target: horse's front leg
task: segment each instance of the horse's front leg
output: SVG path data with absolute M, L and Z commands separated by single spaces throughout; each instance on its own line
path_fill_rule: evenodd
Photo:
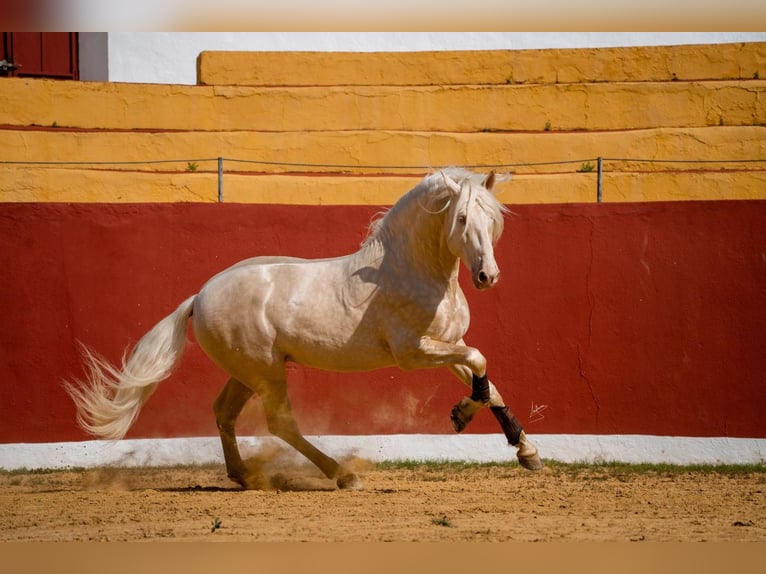
M 540 470 L 543 466 L 536 449 L 526 436 L 519 422 L 505 404 L 501 395 L 487 377 L 486 372 L 487 361 L 479 350 L 465 345 L 462 340 L 455 344 L 436 341 L 428 337 L 420 337 L 415 344 L 408 346 L 391 346 L 392 350 L 399 366 L 404 369 L 412 369 L 444 366 L 448 366 L 459 379 L 472 388 L 472 395 L 465 398 L 453 408 L 451 415 L 453 426 L 457 432 L 461 432 L 480 409 L 488 405 L 498 421 L 510 444 L 517 448 L 517 457 L 521 465 L 530 470 Z
M 392 344 L 391 348 L 398 365 L 405 370 L 443 366 L 448 366 L 457 377 L 472 388 L 472 395 L 464 399 L 452 410 L 452 422 L 456 431 L 461 432 L 479 410 L 490 403 L 492 387 L 486 376 L 486 359 L 478 349 L 466 346 L 461 339 L 456 344 L 437 341 L 425 336 L 417 339 L 414 343 Z
M 479 377 L 485 377 L 487 360 L 478 349 L 467 346 L 461 342 L 456 344 L 435 340 L 427 336 L 423 336 L 414 341 L 390 341 L 390 349 L 399 367 L 407 370 L 445 366 L 452 367 L 460 367 Z
M 502 399 L 496 389 L 487 378 L 486 372 L 487 360 L 478 349 L 467 346 L 462 339 L 455 343 L 446 343 L 423 336 L 419 338 L 414 344 L 391 346 L 398 364 L 402 369 L 409 369 L 448 366 L 461 381 L 472 388 L 471 397 L 466 397 L 452 409 L 452 422 L 456 432 L 461 432 L 473 418 L 478 411 L 491 404 L 500 407 L 504 406 Z
M 453 409 L 451 415 L 453 427 L 458 432 L 462 432 L 480 409 L 488 405 L 491 411 L 499 423 L 507 439 L 509 444 L 517 448 L 517 457 L 521 465 L 528 470 L 542 470 L 543 465 L 536 448 L 526 435 L 519 421 L 505 404 L 501 395 L 493 383 L 486 378 L 478 378 L 462 366 L 455 366 L 450 369 L 459 380 L 472 387 L 472 396 L 463 398 Z
M 453 407 L 451 414 L 451 420 L 454 430 L 459 433 L 463 431 L 481 409 L 489 405 L 492 401 L 492 394 L 498 395 L 495 398 L 496 405 L 502 403 L 502 398 L 498 399 L 499 395 L 495 387 L 489 380 L 486 375 L 479 377 L 466 368 L 460 365 L 454 365 L 449 368 L 461 382 L 471 387 L 472 391 L 471 395 L 463 398 L 460 402 Z

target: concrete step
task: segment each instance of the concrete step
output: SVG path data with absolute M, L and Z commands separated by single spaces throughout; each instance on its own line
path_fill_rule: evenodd
M 196 132 L 90 131 L 58 129 L 0 129 L 0 147 L 3 151 L 3 161 L 74 162 L 95 162 L 91 167 L 110 162 L 127 162 L 100 166 L 109 169 L 179 172 L 196 167 L 197 171 L 217 171 L 217 157 L 225 157 L 224 168 L 227 172 L 250 172 L 411 173 L 449 165 L 507 166 L 499 169 L 516 173 L 575 172 L 598 157 L 658 160 L 695 160 L 705 162 L 762 159 L 762 163 L 754 166 L 748 162 L 715 164 L 716 168 L 766 167 L 766 126 L 725 127 L 665 128 L 621 131 L 579 132 L 462 133 L 391 131 L 298 132 L 202 131 Z M 652 171 L 668 169 L 669 165 L 638 162 L 611 162 L 610 171 Z M 714 166 L 689 163 L 678 168 Z
M 75 82 L 26 79 L 7 79 L 0 82 L 0 126 L 50 126 L 116 130 L 244 131 L 305 131 L 392 130 L 450 132 L 616 130 L 679 127 L 766 125 L 766 80 L 731 81 L 606 83 L 586 84 L 404 87 L 384 86 L 270 88 L 229 86 L 181 86 Z
M 0 202 L 92 202 L 115 203 L 172 202 L 218 202 L 218 178 L 215 172 L 182 172 L 178 173 L 0 166 Z M 297 175 L 225 173 L 222 181 L 223 201 L 238 203 L 274 203 L 304 205 L 391 205 L 422 178 L 424 174 L 394 175 Z M 766 199 L 766 170 L 733 171 L 697 170 L 688 172 L 604 172 L 603 177 L 603 201 L 668 201 L 693 200 Z M 597 200 L 597 173 L 532 174 L 518 175 L 498 187 L 499 198 L 506 204 L 592 202 Z
M 198 83 L 208 85 L 312 86 L 365 85 L 411 86 L 416 85 L 448 85 L 613 82 L 654 82 L 684 80 L 736 80 L 766 77 L 766 43 L 576 49 L 364 53 L 270 52 L 201 52 L 198 61 Z

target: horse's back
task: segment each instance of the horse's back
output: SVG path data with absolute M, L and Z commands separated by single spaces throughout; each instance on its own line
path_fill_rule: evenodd
M 359 333 L 359 324 L 364 313 L 363 305 L 350 308 L 347 302 L 349 278 L 354 262 L 347 258 L 321 259 L 303 259 L 287 257 L 257 257 L 239 262 L 213 277 L 201 289 L 195 301 L 193 323 L 195 336 L 202 347 L 213 360 L 230 372 L 229 364 L 243 361 L 252 365 L 271 365 L 289 360 L 316 367 L 337 370 L 364 370 L 371 360 L 376 367 L 391 363 L 377 333 Z M 350 347 L 363 347 L 367 352 L 361 355 L 350 353 Z
M 279 256 L 262 256 L 240 261 L 209 279 L 202 287 L 195 302 L 194 317 L 198 324 L 212 322 L 217 328 L 241 328 L 240 323 L 248 323 L 266 312 L 269 304 L 273 302 L 275 291 L 278 298 L 282 298 L 301 284 L 317 279 L 317 272 L 326 265 L 316 265 L 321 261 Z

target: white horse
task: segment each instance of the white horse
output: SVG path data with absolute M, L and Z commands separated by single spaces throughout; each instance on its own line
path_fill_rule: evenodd
M 487 361 L 480 351 L 465 344 L 463 338 L 469 326 L 469 308 L 457 280 L 461 261 L 467 266 L 476 289 L 492 288 L 500 274 L 492 249 L 502 233 L 504 207 L 492 192 L 496 177 L 493 171 L 487 177 L 457 168 L 449 168 L 426 177 L 373 224 L 369 235 L 357 252 L 338 258 L 311 260 L 283 257 L 258 257 L 242 261 L 215 276 L 140 339 L 119 370 L 85 348 L 84 357 L 88 371 L 87 382 L 66 386 L 78 409 L 78 422 L 86 431 L 100 438 L 122 439 L 159 382 L 170 375 L 184 350 L 189 317 L 199 346 L 231 377 L 213 404 L 229 478 L 246 488 L 257 487 L 260 477 L 251 476 L 239 452 L 234 431 L 236 418 L 254 392 L 262 401 L 269 431 L 302 453 L 341 488 L 362 488 L 357 475 L 309 443 L 297 429 L 286 390 L 286 363 L 291 361 L 315 368 L 336 371 L 361 371 L 396 365 L 405 370 L 446 366 L 473 391 L 453 408 L 451 418 L 455 431 L 461 432 L 479 409 L 489 405 L 523 466 L 533 471 L 543 467 L 537 452 L 487 376 Z

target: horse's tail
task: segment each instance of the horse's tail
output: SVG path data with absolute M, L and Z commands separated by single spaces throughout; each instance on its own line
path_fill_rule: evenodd
M 127 359 L 123 356 L 122 367 L 118 369 L 83 345 L 83 358 L 88 371 L 87 380 L 65 385 L 77 408 L 77 421 L 84 430 L 100 438 L 109 439 L 122 439 L 138 415 L 141 408 L 154 391 L 158 383 L 169 376 L 183 353 L 186 337 L 188 320 L 192 313 L 195 295 L 187 299 L 171 314 L 163 319 L 141 338 L 135 346 Z

